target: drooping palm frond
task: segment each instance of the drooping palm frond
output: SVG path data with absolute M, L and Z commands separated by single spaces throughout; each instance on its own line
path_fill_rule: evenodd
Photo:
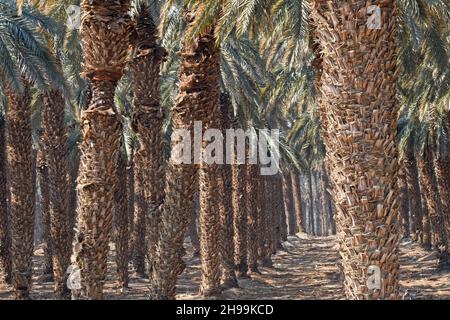
M 44 33 L 56 37 L 60 30 L 55 22 L 43 15 L 32 6 L 28 5 L 23 6 L 21 15 L 19 15 L 15 2 L 7 0 L 1 0 L 0 5 L 0 86 L 2 89 L 7 85 L 20 92 L 22 90 L 21 77 L 25 77 L 29 81 L 39 87 L 44 88 L 50 85 L 58 87 L 62 87 L 64 82 L 61 72 L 48 48 Z

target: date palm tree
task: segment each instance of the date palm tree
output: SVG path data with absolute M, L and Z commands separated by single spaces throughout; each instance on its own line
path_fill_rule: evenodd
M 130 18 L 128 14 L 130 7 L 130 0 L 110 1 L 81 1 L 82 16 L 81 35 L 84 53 L 84 74 L 92 82 L 92 96 L 91 103 L 87 109 L 82 111 L 81 122 L 80 166 L 78 181 L 78 189 L 79 209 L 77 242 L 74 247 L 77 264 L 81 271 L 86 296 L 91 299 L 103 299 L 103 287 L 106 275 L 107 257 L 112 226 L 113 206 L 113 192 L 116 179 L 116 169 L 120 140 L 121 123 L 114 107 L 114 92 L 118 81 L 121 77 L 127 54 L 130 29 Z
M 3 1 L 0 5 L 0 56 L 2 60 L 2 67 L 0 71 L 0 87 L 4 96 L 8 97 L 8 104 L 6 109 L 7 127 L 7 156 L 10 197 L 9 229 L 11 230 L 11 245 L 12 279 L 17 299 L 28 299 L 31 286 L 34 222 L 34 209 L 35 203 L 34 194 L 32 150 L 31 109 L 31 96 L 30 89 L 32 85 L 36 86 L 42 89 L 50 85 L 56 88 L 61 85 L 62 81 L 60 73 L 53 58 L 47 48 L 45 40 L 39 30 L 43 30 L 54 35 L 55 26 L 52 21 L 30 6 L 25 6 L 19 10 L 14 1 Z
M 134 105 L 132 127 L 138 137 L 140 147 L 134 156 L 134 164 L 136 187 L 136 197 L 143 199 L 144 209 L 136 205 L 136 219 L 137 223 L 136 239 L 142 241 L 134 243 L 136 251 L 143 251 L 138 255 L 140 260 L 136 266 L 140 268 L 137 273 L 143 274 L 143 259 L 146 254 L 151 269 L 157 252 L 158 233 L 160 214 L 164 198 L 165 170 L 164 166 L 165 162 L 163 134 L 165 115 L 160 103 L 160 75 L 161 65 L 166 54 L 165 50 L 159 45 L 159 40 L 157 36 L 157 30 L 150 11 L 150 7 L 143 2 L 139 2 L 136 6 L 135 15 L 136 27 L 132 39 L 132 43 L 134 57 L 130 65 L 134 96 Z M 146 225 L 146 230 L 142 230 L 142 224 Z M 147 236 L 147 243 L 144 242 Z
M 344 285 L 347 297 L 354 299 L 394 299 L 398 297 L 399 289 L 399 278 L 398 243 L 399 239 L 396 177 L 398 164 L 397 149 L 395 144 L 398 106 L 396 99 L 396 61 L 397 57 L 396 24 L 397 11 L 394 1 L 387 1 L 377 4 L 381 12 L 380 29 L 369 29 L 367 25 L 367 16 L 362 14 L 367 12 L 366 4 L 361 2 L 353 3 L 346 1 L 313 1 L 312 18 L 317 27 L 318 40 L 322 49 L 324 60 L 321 81 L 322 102 L 326 115 L 325 122 L 327 155 L 337 212 L 336 218 L 340 251 L 345 277 Z M 384 63 L 378 63 L 369 57 L 382 57 Z M 342 146 L 338 150 L 333 147 L 337 145 Z

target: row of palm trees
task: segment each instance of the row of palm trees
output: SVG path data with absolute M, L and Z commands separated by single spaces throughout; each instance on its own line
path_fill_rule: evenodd
M 13 283 L 18 298 L 28 298 L 31 286 L 34 220 L 33 136 L 38 146 L 37 164 L 40 206 L 45 227 L 47 266 L 53 270 L 56 293 L 63 298 L 69 295 L 66 269 L 81 270 L 81 291 L 71 293 L 93 299 L 102 298 L 110 240 L 114 240 L 120 288 L 128 285 L 128 262 L 130 258 L 137 273 L 150 278 L 150 296 L 155 299 L 175 299 L 177 278 L 184 271 L 184 241 L 187 228 L 193 232 L 193 200 L 198 189 L 199 248 L 202 264 L 201 293 L 206 296 L 218 295 L 223 287 L 237 286 L 237 279 L 270 264 L 270 258 L 287 235 L 305 229 L 316 234 L 336 231 L 342 259 L 346 297 L 356 299 L 398 298 L 400 219 L 404 233 L 439 251 L 442 266 L 448 253 L 449 215 L 446 205 L 447 146 L 448 56 L 447 6 L 444 2 L 402 1 L 373 2 L 381 9 L 381 29 L 367 28 L 367 4 L 363 1 L 191 1 L 81 1 L 82 23 L 80 32 L 64 30 L 65 7 L 78 1 L 33 1 L 19 10 L 13 1 L 2 0 L 1 54 L 5 67 L 0 70 L 2 93 L 7 100 L 5 131 L 6 144 L 0 160 L 0 181 L 10 192 L 0 199 L 1 250 L 4 269 Z M 166 142 L 173 129 L 191 129 L 197 119 L 212 128 L 268 126 L 288 133 L 283 137 L 281 167 L 286 174 L 282 177 L 258 177 L 258 165 L 182 165 L 169 158 L 171 147 L 179 141 Z M 308 215 L 302 216 L 299 181 L 293 170 L 309 175 L 309 197 L 313 199 L 312 172 L 321 171 L 321 215 L 315 217 L 311 200 Z M 367 288 L 368 273 L 375 267 L 380 269 L 381 287 Z M 40 115 L 40 130 L 34 130 L 33 113 Z

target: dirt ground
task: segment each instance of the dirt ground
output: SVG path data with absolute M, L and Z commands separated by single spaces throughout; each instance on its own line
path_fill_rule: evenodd
M 334 237 L 309 237 L 301 233 L 298 237 L 289 237 L 288 241 L 283 244 L 284 249 L 273 257 L 273 268 L 260 268 L 261 274 L 254 274 L 248 279 L 243 279 L 239 281 L 240 288 L 227 290 L 223 292 L 221 299 L 343 299 L 343 290 L 338 268 L 338 256 Z M 402 241 L 401 246 L 401 292 L 403 299 L 450 299 L 450 272 L 437 272 L 435 266 L 436 262 L 434 256 L 411 241 Z M 178 294 L 177 299 L 201 299 L 197 294 L 200 280 L 199 258 L 192 256 L 191 246 L 187 242 L 187 252 L 186 261 L 188 266 L 178 282 Z M 122 294 L 115 286 L 115 267 L 112 258 L 110 260 L 107 284 L 105 290 L 107 299 L 147 299 L 148 280 L 132 275 L 130 282 L 130 288 Z M 33 284 L 32 299 L 53 299 L 52 282 L 46 282 L 40 275 L 42 267 L 42 249 L 37 248 L 35 258 L 35 266 Z M 0 284 L 0 299 L 13 299 L 14 295 L 10 287 Z

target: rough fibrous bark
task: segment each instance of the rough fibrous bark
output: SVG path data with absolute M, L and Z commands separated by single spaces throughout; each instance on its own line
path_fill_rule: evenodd
M 69 292 L 66 284 L 68 275 L 66 271 L 70 263 L 70 248 L 71 244 L 70 237 L 68 205 L 68 183 L 67 179 L 68 173 L 67 161 L 68 147 L 65 119 L 65 100 L 61 91 L 55 89 L 51 89 L 44 94 L 41 124 L 43 129 L 42 140 L 42 145 L 48 172 L 50 230 L 52 242 L 53 260 L 53 270 L 55 282 L 55 291 L 60 298 L 68 298 Z
M 278 250 L 283 248 L 282 245 L 282 212 L 284 212 L 284 203 L 282 197 L 282 193 L 281 179 L 279 175 L 269 177 L 272 195 L 272 213 L 271 211 L 272 219 L 272 238 L 273 236 L 272 245 L 272 253 L 275 254 Z
M 262 219 L 261 230 L 262 239 L 261 248 L 261 253 L 262 265 L 266 267 L 272 267 L 272 262 L 271 258 L 272 254 L 273 234 L 273 225 L 272 218 L 273 214 L 272 205 L 272 195 L 271 182 L 269 181 L 271 178 L 267 176 L 261 176 L 259 180 L 260 187 L 260 196 L 259 198 L 262 203 L 262 214 L 261 221 Z
M 295 212 L 296 221 L 297 227 L 297 232 L 301 232 L 299 233 L 305 232 L 304 226 L 304 222 L 302 208 L 302 202 L 301 191 L 299 181 L 299 177 L 293 172 L 291 172 L 292 189 L 293 197 L 293 201 Z
M 117 181 L 115 185 L 114 196 L 114 209 L 113 224 L 114 228 L 113 233 L 113 239 L 115 243 L 116 255 L 116 263 L 118 278 L 118 285 L 121 290 L 128 287 L 129 280 L 128 267 L 128 255 L 129 257 L 128 248 L 129 241 L 128 224 L 128 205 L 127 164 L 126 156 L 122 151 L 118 159 L 117 169 L 116 173 L 117 177 Z
M 245 165 L 235 164 L 232 170 L 232 183 L 233 187 L 232 194 L 232 203 L 234 218 L 234 234 L 235 256 L 236 275 L 239 277 L 243 277 L 247 276 L 248 267 L 247 256 L 247 245 L 248 241 L 247 236 L 247 212 L 245 203 L 247 195 L 245 191 L 246 171 Z
M 429 146 L 425 150 L 423 157 L 418 162 L 418 167 L 420 174 L 421 184 L 423 187 L 423 191 L 427 205 L 432 234 L 432 244 L 439 254 L 439 264 L 441 265 L 448 264 L 449 260 L 448 251 L 448 239 L 447 237 L 442 209 L 442 205 L 435 174 L 433 168 L 433 164 L 432 153 Z
M 136 271 L 143 276 L 145 272 L 145 257 L 147 257 L 150 276 L 157 251 L 160 215 L 164 198 L 165 173 L 164 168 L 165 159 L 164 155 L 163 128 L 165 117 L 164 112 L 160 104 L 160 74 L 161 64 L 166 54 L 165 50 L 160 46 L 157 36 L 157 29 L 151 17 L 151 13 L 147 7 L 141 7 L 136 18 L 136 27 L 132 39 L 133 52 L 134 56 L 130 64 L 134 95 L 135 95 L 132 126 L 139 139 L 140 147 L 134 157 L 134 164 L 137 202 L 135 218 L 135 236 L 134 247 L 135 253 L 134 260 Z
M 160 231 L 154 271 L 152 277 L 152 288 L 151 297 L 157 299 L 175 299 L 175 287 L 178 276 L 183 272 L 185 265 L 182 259 L 185 252 L 183 244 L 187 226 L 191 219 L 193 194 L 197 169 L 195 165 L 178 163 L 172 155 L 166 170 L 165 198 L 160 221 Z M 192 43 L 185 43 L 181 53 L 181 61 L 179 93 L 172 111 L 172 122 L 174 130 L 185 129 L 190 132 L 192 137 L 194 121 L 205 119 L 210 111 L 211 104 L 216 102 L 211 99 L 211 90 L 217 90 L 216 58 L 211 58 L 211 50 L 214 39 L 207 35 L 194 39 Z M 183 137 L 172 137 L 171 143 L 172 147 L 179 145 Z M 188 23 L 193 22 L 194 16 L 187 14 Z
M 221 206 L 223 208 L 223 179 L 221 167 L 217 163 L 209 164 L 203 159 L 199 169 L 199 202 L 200 206 L 199 214 L 200 236 L 201 262 L 202 278 L 200 286 L 200 291 L 203 296 L 213 296 L 219 294 L 221 290 L 220 285 L 221 272 L 220 267 L 220 252 L 219 248 L 220 236 L 220 231 L 219 227 Z M 204 58 L 209 67 L 208 88 L 205 90 L 208 95 L 208 100 L 203 102 L 199 107 L 199 111 L 202 115 L 203 130 L 212 129 L 221 129 L 222 122 L 219 97 L 220 98 L 219 84 L 220 70 L 220 54 L 215 42 L 214 32 L 211 30 L 200 38 L 205 44 L 205 52 L 210 54 Z M 202 149 L 204 151 L 209 142 L 204 141 Z
M 35 194 L 33 182 L 32 141 L 30 95 L 29 86 L 26 82 L 22 93 L 18 93 L 11 90 L 7 90 L 7 94 L 9 101 L 7 112 L 7 148 L 8 170 L 10 198 L 10 210 L 11 250 L 13 284 L 17 299 L 25 299 L 29 298 L 29 292 L 31 288 L 32 266 L 32 262 L 34 241 L 34 224 Z
M 321 79 L 322 109 L 322 122 L 324 126 L 330 177 L 333 187 L 333 196 L 337 211 L 336 215 L 337 235 L 345 278 L 344 283 L 346 296 L 351 299 L 396 299 L 399 293 L 399 274 L 398 245 L 399 241 L 397 172 L 398 160 L 396 144 L 398 104 L 396 100 L 396 81 L 397 47 L 396 40 L 397 12 L 394 0 L 376 2 L 381 11 L 380 29 L 368 29 L 367 1 L 315 0 L 312 7 L 312 16 L 323 56 L 323 72 Z
M 250 271 L 255 273 L 259 273 L 257 259 L 258 261 L 258 240 L 259 236 L 257 228 L 258 226 L 258 218 L 257 195 L 257 181 L 259 173 L 258 166 L 253 164 L 247 165 L 246 190 L 246 207 L 248 214 L 247 220 L 248 226 L 248 267 Z
M 121 123 L 119 117 L 114 108 L 114 93 L 117 81 L 121 78 L 127 55 L 130 21 L 128 14 L 130 7 L 130 0 L 82 0 L 81 5 L 83 14 L 82 19 L 81 34 L 84 56 L 84 74 L 92 82 L 92 98 L 90 106 L 82 112 L 81 121 L 80 167 L 78 181 L 78 197 L 79 201 L 78 232 L 74 248 L 74 259 L 81 270 L 82 282 L 85 287 L 84 292 L 89 299 L 102 299 L 106 274 L 107 260 L 112 227 L 114 185 L 116 181 L 116 168 L 120 142 Z
M 222 268 L 222 284 L 224 288 L 238 287 L 238 283 L 236 278 L 234 258 L 234 237 L 233 218 L 232 195 L 232 164 L 225 164 L 221 166 L 222 174 L 222 185 L 223 195 L 222 208 L 220 211 L 220 239 L 219 246 Z M 220 97 L 220 102 L 223 132 L 231 127 L 231 121 L 233 112 L 231 102 L 228 94 L 222 93 Z M 226 150 L 225 144 L 223 149 Z
M 11 240 L 10 228 L 8 212 L 7 193 L 7 166 L 6 143 L 6 125 L 5 120 L 2 114 L 0 114 L 0 271 L 3 271 L 4 281 L 9 284 L 11 283 L 11 254 L 10 250 Z
M 288 235 L 292 236 L 296 234 L 296 218 L 294 206 L 293 192 L 292 188 L 291 173 L 287 173 L 283 175 L 283 190 L 285 210 L 287 217 Z
M 146 277 L 145 262 L 145 258 L 147 250 L 146 234 L 147 232 L 146 215 L 148 211 L 148 205 L 146 198 L 145 180 L 147 179 L 146 168 L 145 166 L 141 165 L 144 161 L 145 155 L 137 151 L 134 157 L 134 168 L 135 198 L 134 215 L 133 219 L 132 248 L 133 249 L 132 258 L 134 269 L 137 275 L 141 277 Z

